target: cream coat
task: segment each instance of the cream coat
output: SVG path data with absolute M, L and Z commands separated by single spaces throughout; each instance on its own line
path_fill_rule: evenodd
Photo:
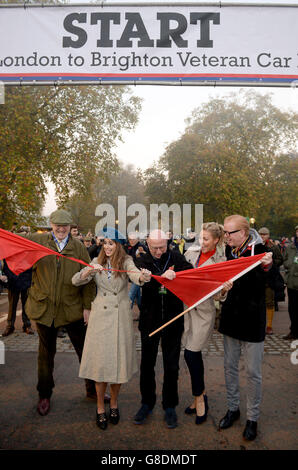
M 140 272 L 135 266 L 131 257 L 127 256 L 124 265 L 124 270 L 132 271 L 136 273 L 124 273 L 119 277 L 115 277 L 113 272 L 109 281 L 107 271 L 96 273 L 94 278 L 98 289 L 96 298 L 92 304 L 79 373 L 79 377 L 91 379 L 97 382 L 108 382 L 114 384 L 126 383 L 137 370 L 136 351 L 131 308 L 128 293 L 128 282 L 129 278 L 134 284 L 143 285 L 139 280 Z M 84 282 L 80 278 L 80 272 L 73 276 L 72 281 L 75 286 L 79 286 L 91 281 L 92 277 L 90 275 Z M 97 258 L 90 263 L 96 265 Z
M 219 298 L 219 295 L 209 298 L 184 316 L 184 333 L 182 339 L 182 343 L 185 348 L 191 351 L 200 351 L 207 345 L 213 330 L 216 312 L 215 300 Z M 221 247 L 217 247 L 215 254 L 208 259 L 202 266 L 207 266 L 216 263 L 226 261 L 224 251 Z M 200 253 L 200 249 L 198 245 L 189 249 L 185 254 L 185 258 L 195 267 L 195 264 Z M 223 301 L 225 299 L 220 297 Z

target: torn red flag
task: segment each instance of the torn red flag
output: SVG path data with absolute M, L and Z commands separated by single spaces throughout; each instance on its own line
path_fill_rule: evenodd
M 184 302 L 189 307 L 202 302 L 216 293 L 221 290 L 223 284 L 228 281 L 233 280 L 240 277 L 258 265 L 263 257 L 264 253 L 263 254 L 247 257 L 240 258 L 193 269 L 177 272 L 175 280 L 169 280 L 163 277 L 154 275 L 153 277 Z
M 9 268 L 14 274 L 18 275 L 22 272 L 30 268 L 40 259 L 48 255 L 52 255 L 64 257 L 63 255 L 57 252 L 19 235 L 0 229 L 0 259 L 5 259 Z M 68 257 L 68 259 L 78 262 L 86 266 L 90 266 L 83 261 Z

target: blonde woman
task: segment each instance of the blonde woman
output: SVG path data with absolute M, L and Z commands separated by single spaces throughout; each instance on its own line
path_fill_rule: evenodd
M 80 369 L 79 376 L 83 378 L 89 378 L 95 381 L 97 397 L 96 423 L 101 430 L 107 429 L 108 419 L 105 410 L 104 395 L 109 382 L 111 393 L 109 419 L 110 423 L 115 424 L 119 423 L 120 415 L 118 405 L 118 397 L 121 384 L 128 382 L 137 369 L 136 353 L 133 326 L 128 289 L 128 279 L 138 285 L 142 285 L 151 279 L 151 273 L 144 269 L 138 270 L 134 264 L 132 258 L 126 254 L 122 245 L 124 241 L 117 230 L 108 228 L 104 235 L 103 247 L 98 256 L 92 262 L 93 268 L 86 267 L 72 277 L 72 283 L 76 286 L 84 285 L 94 278 L 97 286 L 97 295 L 92 305 L 90 317 L 85 319 L 88 325 Z
M 232 283 L 226 283 L 222 291 L 216 296 L 210 298 L 205 301 L 185 315 L 184 324 L 184 334 L 182 340 L 183 345 L 185 346 L 184 357 L 190 373 L 192 388 L 192 393 L 194 397 L 193 403 L 185 409 L 185 414 L 196 414 L 196 424 L 200 424 L 207 420 L 208 406 L 208 401 L 205 389 L 204 378 L 204 367 L 201 350 L 207 345 L 214 326 L 216 311 L 215 300 L 224 300 L 226 292 L 232 287 Z M 215 222 L 211 222 L 202 224 L 202 230 L 200 234 L 200 244 L 193 246 L 186 251 L 185 256 L 186 260 L 192 264 L 194 268 L 205 266 L 220 262 L 226 261 L 223 244 L 224 234 L 223 227 Z

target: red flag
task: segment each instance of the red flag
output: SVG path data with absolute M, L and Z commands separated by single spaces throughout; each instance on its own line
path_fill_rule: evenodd
M 207 266 L 185 271 L 177 272 L 175 279 L 171 281 L 159 276 L 152 276 L 183 301 L 189 307 L 185 310 L 157 329 L 149 334 L 149 338 L 158 332 L 187 313 L 192 309 L 221 290 L 225 281 L 234 281 L 259 265 L 265 253 L 248 257 L 240 258 Z
M 154 275 L 153 277 L 159 282 L 172 292 L 188 306 L 192 306 L 200 301 L 200 303 L 221 290 L 223 283 L 230 280 L 234 280 L 240 277 L 250 270 L 257 266 L 265 253 L 248 257 L 244 257 L 233 260 L 227 261 L 193 269 L 177 272 L 175 280 L 169 280 L 163 277 Z
M 28 239 L 7 231 L 0 229 L 0 259 L 5 259 L 9 268 L 14 274 L 18 275 L 22 272 L 30 268 L 40 259 L 48 255 L 52 255 L 64 257 L 63 255 L 57 252 L 39 244 Z M 90 266 L 82 260 L 78 260 L 74 258 L 67 258 L 85 265 Z

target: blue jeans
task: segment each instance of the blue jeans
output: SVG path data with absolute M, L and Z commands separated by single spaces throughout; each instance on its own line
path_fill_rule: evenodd
M 132 284 L 129 294 L 129 297 L 131 301 L 131 308 L 133 308 L 134 303 L 135 299 L 137 300 L 137 304 L 139 309 L 140 309 L 141 303 L 141 290 L 140 286 L 133 283 Z
M 228 336 L 224 335 L 224 366 L 227 395 L 228 408 L 232 411 L 236 411 L 239 407 L 240 401 L 239 378 L 239 362 L 242 346 L 246 370 L 247 386 L 247 420 L 257 421 L 260 413 L 260 407 L 262 396 L 262 365 L 264 346 L 264 342 L 255 343 L 247 342 L 235 339 Z

